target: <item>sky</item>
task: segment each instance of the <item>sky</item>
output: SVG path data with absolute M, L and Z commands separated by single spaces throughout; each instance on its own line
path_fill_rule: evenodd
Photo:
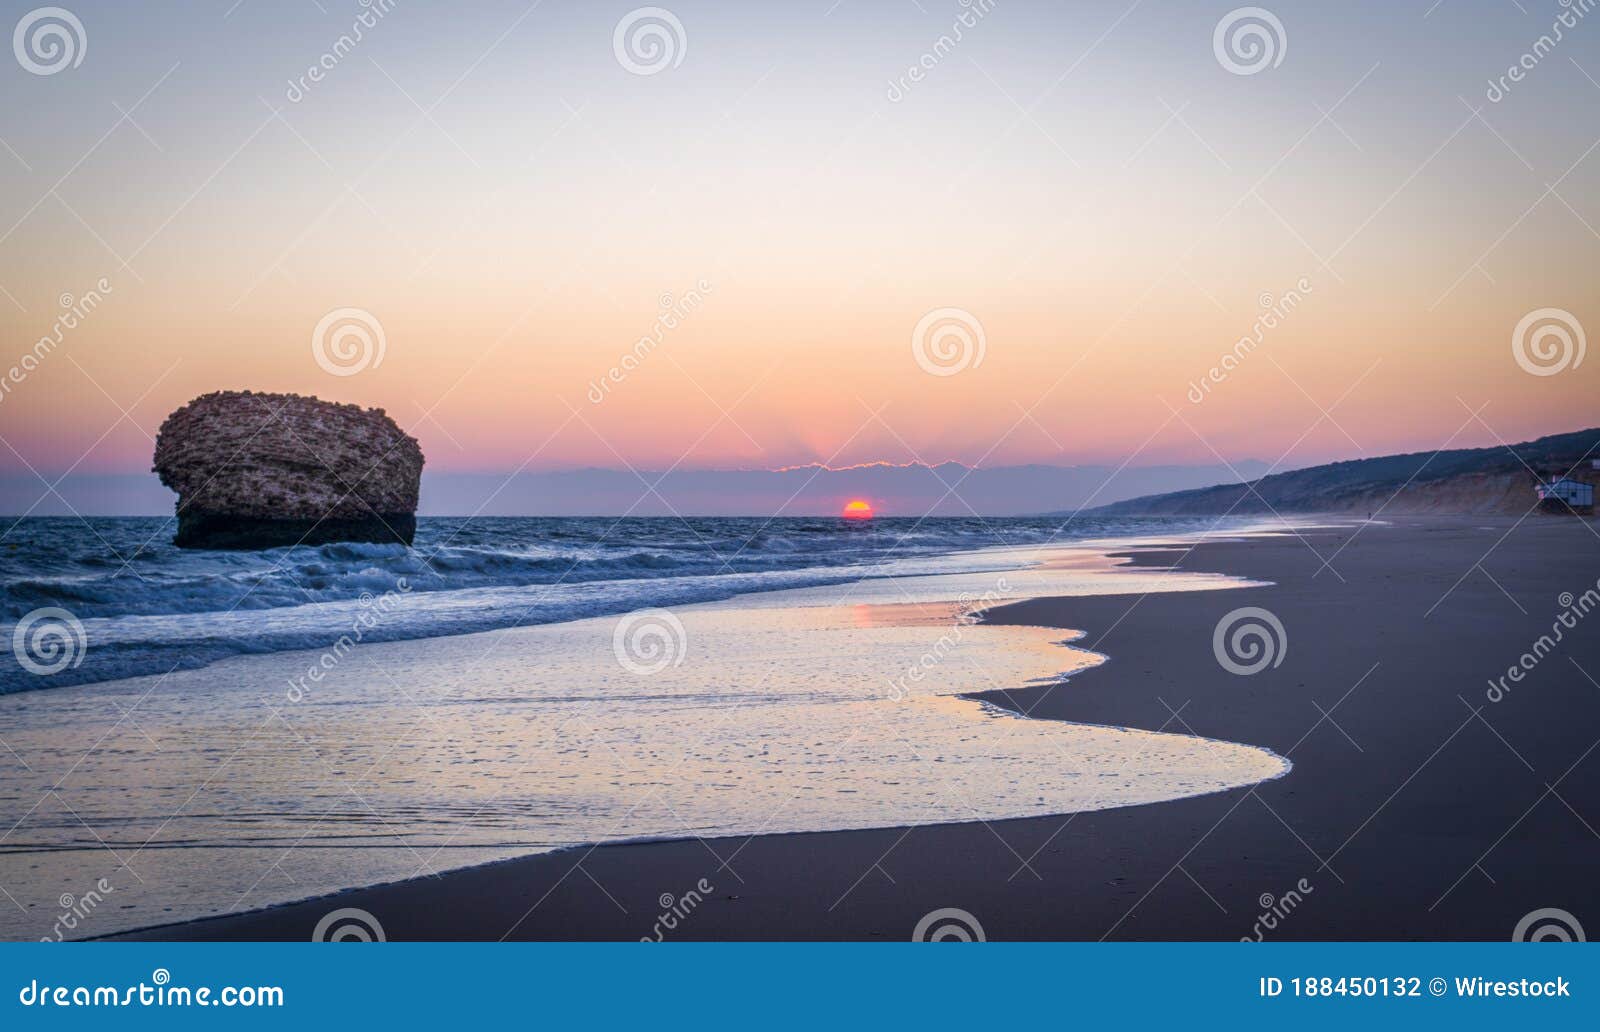
M 288 391 L 383 408 L 420 439 L 431 471 L 469 474 L 574 469 L 771 469 L 805 463 L 1269 464 L 1284 469 L 1340 458 L 1520 440 L 1595 424 L 1600 356 L 1577 362 L 1578 333 L 1600 327 L 1600 12 L 1581 15 L 1550 48 L 1535 44 L 1574 3 L 1274 3 L 1265 19 L 1222 2 L 671 1 L 667 17 L 622 3 L 492 0 L 465 5 L 307 0 L 125 4 L 76 1 L 68 59 L 25 49 L 34 8 L 4 4 L 14 52 L 0 63 L 0 314 L 8 366 L 52 338 L 35 367 L 0 378 L 0 473 L 15 481 L 145 473 L 162 418 L 192 397 L 217 389 Z M 92 303 L 58 333 L 59 316 Z

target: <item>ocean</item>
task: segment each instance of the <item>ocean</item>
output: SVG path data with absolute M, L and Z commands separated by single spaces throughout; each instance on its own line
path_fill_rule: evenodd
M 1035 816 L 1158 802 L 1282 777 L 1290 764 L 1269 750 L 1194 736 L 1029 719 L 969 698 L 972 693 L 1056 681 L 1107 661 L 1064 630 L 974 623 L 972 613 L 1008 599 L 1256 587 L 1239 577 L 1120 566 L 1106 551 L 1210 527 L 1161 521 L 1038 520 L 839 521 L 835 520 L 424 520 L 417 547 L 336 545 L 257 553 L 176 552 L 161 520 L 24 521 L 6 539 L 4 602 L 14 647 L 0 708 L 0 860 L 0 939 L 77 938 L 228 913 L 541 852 L 626 840 L 835 830 Z
M 727 598 L 749 592 L 844 583 L 864 578 L 915 576 L 970 569 L 975 549 L 1191 531 L 1212 527 L 1214 520 L 1115 518 L 881 518 L 861 523 L 832 518 L 593 518 L 422 518 L 414 546 L 346 543 L 240 552 L 182 550 L 171 545 L 174 521 L 160 518 L 29 518 L 13 521 L 0 539 L 0 634 L 20 657 L 34 650 L 48 677 L 19 663 L 0 666 L 0 694 L 195 668 L 232 655 L 325 647 L 358 630 L 362 641 L 406 640 L 538 624 Z M 25 641 L 17 641 L 18 623 L 44 612 L 22 628 Z

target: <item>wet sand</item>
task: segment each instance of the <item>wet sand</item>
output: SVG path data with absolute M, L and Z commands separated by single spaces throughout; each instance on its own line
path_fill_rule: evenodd
M 1013 821 L 633 844 L 571 850 L 142 933 L 144 939 L 305 939 L 329 910 L 358 906 L 377 917 L 389 939 L 681 939 L 907 939 L 925 913 L 950 906 L 970 912 L 990 939 L 1507 939 L 1523 915 L 1556 906 L 1600 928 L 1600 693 L 1600 610 L 1583 617 L 1496 702 L 1488 690 L 1558 619 L 1567 592 L 1580 597 L 1600 579 L 1600 532 L 1592 522 L 1553 518 L 1421 518 L 1136 554 L 1134 563 L 1271 580 L 1272 585 L 1224 591 L 1036 600 L 991 610 L 989 621 L 1083 630 L 1079 644 L 1111 658 L 1059 685 L 988 692 L 980 697 L 1036 717 L 1181 732 L 1268 747 L 1294 761 L 1289 776 L 1246 789 L 1142 806 Z M 1288 643 L 1281 664 L 1244 677 L 1224 670 L 1213 653 L 1213 631 L 1223 616 L 1242 606 L 1265 607 L 1281 621 Z

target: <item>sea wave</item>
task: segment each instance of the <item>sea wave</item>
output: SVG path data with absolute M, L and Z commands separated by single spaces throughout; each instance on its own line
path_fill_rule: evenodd
M 232 655 L 327 647 L 359 630 L 360 641 L 434 637 L 723 599 L 750 592 L 841 583 L 872 577 L 925 575 L 975 569 L 974 548 L 1191 530 L 1196 521 L 1084 518 L 1066 526 L 1057 518 L 880 520 L 864 527 L 830 519 L 471 519 L 421 519 L 415 547 L 351 542 L 245 552 L 190 551 L 172 547 L 170 521 L 150 519 L 19 520 L 0 542 L 0 635 L 10 642 L 19 622 L 46 607 L 68 611 L 83 640 L 77 662 L 44 677 L 21 662 L 0 669 L 0 694 L 198 667 Z M 375 599 L 388 600 L 374 619 Z

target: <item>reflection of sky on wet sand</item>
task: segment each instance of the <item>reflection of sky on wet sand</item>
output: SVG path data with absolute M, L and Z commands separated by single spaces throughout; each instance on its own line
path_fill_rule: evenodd
M 49 932 L 61 893 L 81 894 L 103 877 L 115 887 L 82 934 L 214 914 L 584 842 L 869 827 L 1038 815 L 1150 802 L 1242 785 L 1282 774 L 1286 762 L 1265 750 L 1191 737 L 1022 719 L 957 695 L 1019 685 L 1094 666 L 1099 656 L 1061 644 L 1066 631 L 975 624 L 961 615 L 998 597 L 1221 586 L 1223 579 L 1119 570 L 1079 549 L 1058 552 L 1040 569 L 917 578 L 756 596 L 675 610 L 683 630 L 682 664 L 633 673 L 615 659 L 613 617 L 448 638 L 364 645 L 348 654 L 295 702 L 285 694 L 320 652 L 234 658 L 201 670 L 15 696 L 0 711 L 0 734 L 17 755 L 4 757 L 0 804 L 23 818 L 0 845 L 0 881 L 28 912 L 0 909 L 0 928 L 7 937 L 33 938 Z

